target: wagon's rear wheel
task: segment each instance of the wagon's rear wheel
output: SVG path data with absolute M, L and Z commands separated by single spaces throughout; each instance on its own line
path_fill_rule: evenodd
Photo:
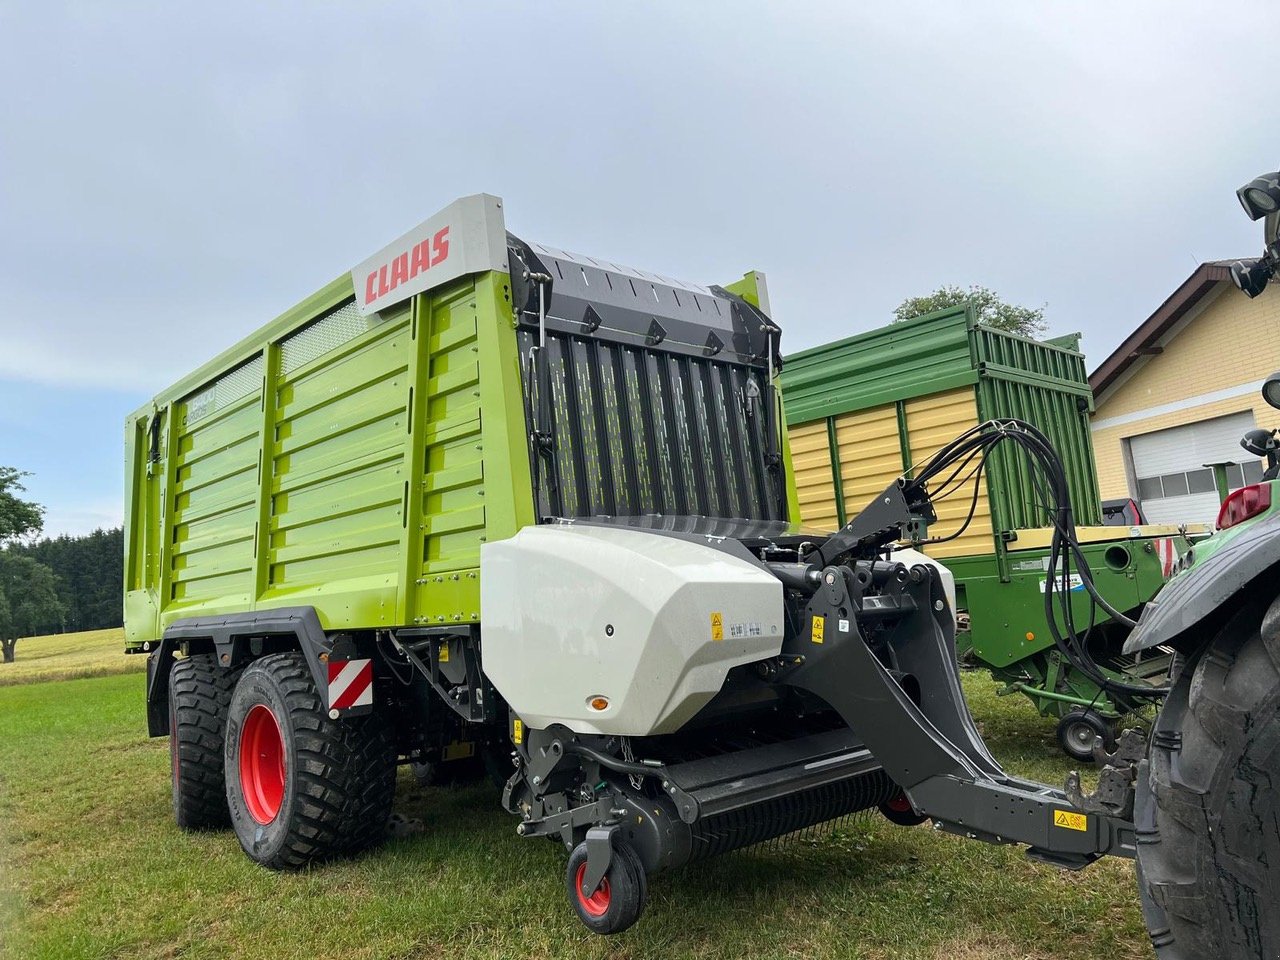
M 220 668 L 212 655 L 195 655 L 176 660 L 171 668 L 169 694 L 169 718 L 172 808 L 177 826 L 186 830 L 222 828 L 230 824 L 225 787 L 223 742 L 228 709 L 239 673 Z
M 265 656 L 244 669 L 229 706 L 225 746 L 226 798 L 232 822 L 244 851 L 255 861 L 271 868 L 287 868 L 363 849 L 383 837 L 392 806 L 395 781 L 395 747 L 385 714 L 376 710 L 369 715 L 333 720 L 327 715 L 304 658 L 299 652 Z
M 1164 960 L 1213 957 L 1217 960 L 1241 960 L 1280 956 L 1280 773 L 1280 599 L 1266 609 L 1264 602 L 1245 606 L 1214 639 L 1206 651 L 1180 675 L 1157 720 L 1147 759 L 1139 771 L 1135 822 L 1143 913 L 1158 956 Z

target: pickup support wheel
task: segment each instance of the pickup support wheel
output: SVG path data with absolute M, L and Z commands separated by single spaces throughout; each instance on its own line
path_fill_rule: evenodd
M 565 880 L 568 899 L 583 924 L 594 933 L 606 935 L 622 932 L 634 924 L 642 914 L 647 898 L 647 878 L 639 857 L 631 847 L 624 843 L 615 843 L 610 863 L 604 877 L 594 891 L 587 893 L 580 889 L 587 872 L 587 843 L 578 844 L 571 853 L 566 869 Z
M 1094 762 L 1093 746 L 1095 737 L 1100 738 L 1108 751 L 1114 751 L 1116 745 L 1114 724 L 1092 709 L 1074 709 L 1063 716 L 1057 727 L 1057 737 L 1062 750 L 1073 759 L 1082 762 Z
M 265 656 L 244 668 L 228 709 L 225 750 L 227 804 L 240 844 L 250 859 L 273 869 L 294 868 L 336 856 L 356 853 L 383 838 L 390 815 L 396 776 L 394 739 L 384 710 L 360 717 L 329 718 L 302 653 L 292 652 Z
M 224 777 L 223 742 L 228 709 L 239 672 L 219 668 L 212 655 L 195 655 L 176 660 L 171 668 L 169 694 L 169 718 L 172 806 L 176 825 L 185 830 L 217 829 L 230 826 Z
M 893 797 L 879 806 L 879 811 L 885 818 L 898 825 L 908 827 L 916 826 L 924 823 L 931 818 L 916 813 L 904 793 L 900 791 Z

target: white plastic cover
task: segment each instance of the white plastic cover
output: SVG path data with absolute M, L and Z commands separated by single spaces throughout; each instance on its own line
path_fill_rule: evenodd
M 635 736 L 668 733 L 679 729 L 720 690 L 730 668 L 779 654 L 784 632 L 782 586 L 776 578 L 761 567 L 706 544 L 667 535 L 600 526 L 556 524 L 526 527 L 509 540 L 484 545 L 481 552 L 481 606 L 483 665 L 487 677 L 526 724 L 538 729 L 560 722 L 576 732 Z M 599 697 L 608 703 L 602 710 L 591 704 Z

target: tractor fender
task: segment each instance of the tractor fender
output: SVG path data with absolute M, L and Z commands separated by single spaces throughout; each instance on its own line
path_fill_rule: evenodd
M 1199 635 L 1205 627 L 1217 627 L 1236 607 L 1228 602 L 1264 580 L 1272 586 L 1280 563 L 1280 512 L 1242 529 L 1204 559 L 1197 561 L 1192 547 L 1190 566 L 1170 580 L 1144 608 L 1138 623 L 1125 642 L 1124 653 L 1132 653 L 1158 645 L 1176 645 L 1192 633 Z

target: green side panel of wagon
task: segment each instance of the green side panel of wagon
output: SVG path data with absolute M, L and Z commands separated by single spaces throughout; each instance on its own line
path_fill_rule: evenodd
M 1036 341 L 979 325 L 967 305 L 891 325 L 788 356 L 782 377 L 789 429 L 808 428 L 825 420 L 836 432 L 849 427 L 855 442 L 875 413 L 900 435 L 899 460 L 880 472 L 887 482 L 933 451 L 926 437 L 910 443 L 912 429 L 929 429 L 928 420 L 949 419 L 950 438 L 978 422 L 996 417 L 1027 419 L 1047 432 L 1065 463 L 1078 523 L 1085 525 L 1101 523 L 1101 513 L 1088 419 L 1093 406 L 1082 355 L 1062 340 L 1048 342 Z M 1011 453 L 998 450 L 985 474 L 993 538 L 1007 531 L 1041 526 L 1042 510 L 1024 464 Z M 843 517 L 863 504 L 847 492 L 826 513 Z M 913 422 L 913 409 L 919 411 L 919 424 Z M 939 555 L 962 555 L 955 549 Z
M 486 271 L 429 291 L 370 319 L 358 316 L 350 277 L 340 279 L 134 414 L 127 438 L 131 493 L 127 516 L 126 617 L 128 642 L 154 640 L 174 619 L 283 606 L 314 605 L 326 629 L 478 620 L 478 552 L 485 539 L 509 537 L 534 517 L 507 275 Z
M 668 512 L 784 521 L 799 514 L 780 414 L 758 419 L 734 399 L 751 394 L 780 402 L 780 391 L 762 388 L 776 346 L 763 274 L 751 272 L 725 290 L 688 285 L 524 242 L 506 232 L 500 198 L 478 194 L 460 199 L 157 396 L 126 420 L 126 642 L 133 649 L 154 641 L 176 620 L 297 606 L 313 607 L 326 631 L 419 626 L 469 627 L 480 620 L 480 548 L 539 520 L 538 505 L 552 488 L 532 430 L 532 367 L 542 322 L 555 368 L 548 393 L 556 426 L 550 444 L 568 486 L 611 496 L 549 507 L 546 517 Z M 693 498 L 655 511 L 651 486 L 673 486 L 676 466 L 692 470 L 678 482 Z M 697 462 L 667 455 L 682 429 L 699 438 Z M 660 387 L 672 422 L 640 421 Z M 529 276 L 546 276 L 551 313 L 540 316 Z M 720 419 L 698 419 L 692 411 L 718 390 Z M 672 336 L 648 334 L 661 313 Z M 615 324 L 586 323 L 596 306 Z
M 1077 334 L 1041 342 L 978 324 L 967 305 L 880 328 L 787 357 L 782 380 L 803 519 L 827 528 L 844 522 L 896 477 L 908 473 L 946 442 L 986 419 L 1016 418 L 1034 423 L 1049 436 L 1064 464 L 1085 551 L 1102 594 L 1120 611 L 1135 611 L 1163 585 L 1171 556 L 1187 548 L 1177 528 L 1103 528 L 1089 420 L 1093 405 Z M 995 450 L 984 471 L 937 504 L 938 519 L 929 536 L 955 535 L 970 514 L 969 526 L 952 540 L 923 547 L 950 567 L 957 578 L 958 604 L 970 629 L 958 638 L 963 651 L 971 642 L 976 657 L 1015 691 L 1029 694 L 1043 712 L 1059 715 L 1072 707 L 1093 704 L 1112 714 L 1115 706 L 1087 679 L 1059 664 L 1042 606 L 1048 551 L 1043 508 L 1024 458 L 1014 449 Z M 1077 624 L 1089 624 L 1090 607 L 1083 590 L 1071 593 Z M 1097 627 L 1100 639 L 1117 626 L 1099 611 Z

